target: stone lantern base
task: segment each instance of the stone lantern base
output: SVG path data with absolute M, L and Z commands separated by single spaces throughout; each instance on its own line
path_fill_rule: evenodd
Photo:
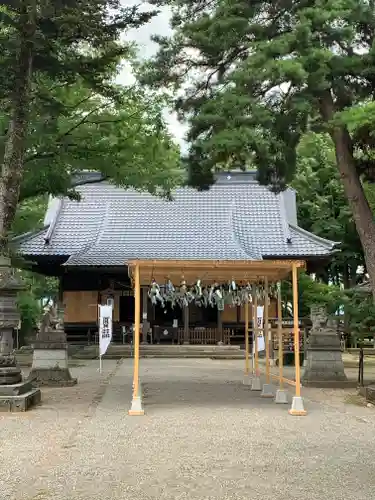
M 34 388 L 30 382 L 26 381 L 22 381 L 21 369 L 17 366 L 15 358 L 12 356 L 0 356 L 0 412 L 25 412 L 31 407 L 41 403 L 41 392 L 38 388 Z

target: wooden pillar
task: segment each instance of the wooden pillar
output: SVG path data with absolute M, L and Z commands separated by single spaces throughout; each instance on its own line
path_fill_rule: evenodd
M 282 404 L 288 404 L 288 397 L 287 392 L 284 388 L 283 365 L 283 341 L 282 318 L 282 314 L 281 291 L 281 283 L 278 283 L 277 288 L 277 323 L 278 345 L 278 351 L 279 373 L 278 377 L 279 381 L 279 386 L 276 392 L 275 403 Z
M 283 390 L 284 386 L 283 379 L 283 342 L 282 319 L 282 313 L 281 290 L 281 283 L 278 284 L 277 299 L 277 316 L 278 346 L 278 352 L 279 374 L 279 390 Z
M 58 285 L 57 306 L 57 312 L 59 320 L 60 325 L 64 325 L 64 317 L 65 307 L 64 300 L 63 285 L 63 281 L 62 277 L 58 277 Z
M 270 359 L 269 326 L 269 290 L 268 279 L 269 278 L 265 277 L 264 282 L 264 336 L 265 344 L 266 366 L 266 383 L 270 385 Z
M 258 336 L 259 330 L 258 325 L 257 310 L 258 302 L 257 293 L 257 289 L 254 287 L 252 296 L 253 312 L 253 376 L 251 386 L 251 391 L 261 391 L 262 389 L 261 385 L 259 365 L 258 344 Z
M 290 415 L 303 416 L 307 413 L 304 408 L 303 401 L 301 397 L 301 387 L 300 364 L 300 343 L 299 326 L 298 303 L 298 270 L 297 265 L 293 262 L 292 267 L 293 300 L 293 320 L 294 342 L 295 373 L 295 395 L 293 398 L 292 407 L 289 411 Z
M 139 382 L 139 357 L 140 335 L 140 321 L 141 299 L 140 295 L 141 291 L 140 284 L 140 273 L 139 264 L 136 264 L 134 274 L 134 297 L 135 301 L 134 328 L 134 358 L 133 381 L 133 396 L 131 409 L 129 411 L 129 415 L 135 416 L 136 415 L 143 415 L 144 413 L 142 406 Z
M 293 321 L 294 343 L 295 372 L 296 390 L 295 395 L 299 397 L 301 395 L 300 378 L 300 345 L 299 326 L 298 303 L 298 287 L 297 268 L 295 264 L 293 264 L 292 272 L 293 290 Z
M 223 343 L 223 332 L 222 315 L 222 311 L 218 309 L 217 310 L 217 320 L 218 338 L 218 343 Z
M 259 330 L 258 325 L 257 310 L 258 304 L 257 291 L 255 290 L 253 294 L 253 302 L 254 306 L 253 315 L 253 327 L 254 343 L 253 341 L 254 347 L 254 364 L 256 378 L 260 376 L 259 366 L 258 345 L 258 334 Z
M 183 344 L 188 344 L 190 343 L 189 328 L 189 306 L 187 305 L 186 304 L 183 308 L 183 313 L 184 333 L 184 337 Z
M 148 320 L 148 291 L 147 287 L 142 287 L 142 344 L 147 344 L 148 342 L 148 335 L 150 327 L 150 323 Z
M 245 375 L 249 375 L 250 368 L 249 363 L 249 336 L 248 332 L 249 326 L 249 304 L 248 302 L 244 305 L 245 309 L 245 360 Z

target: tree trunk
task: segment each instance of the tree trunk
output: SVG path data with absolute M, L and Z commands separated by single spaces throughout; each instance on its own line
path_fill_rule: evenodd
M 361 181 L 355 167 L 352 144 L 349 132 L 344 126 L 335 126 L 331 128 L 330 133 L 335 146 L 336 160 L 346 196 L 352 211 L 356 227 L 363 249 L 367 271 L 369 275 L 373 297 L 375 302 L 375 223 L 372 211 L 365 195 Z M 333 119 L 335 110 L 333 100 L 329 91 L 321 100 L 321 112 L 323 117 L 327 122 Z
M 20 18 L 20 28 L 19 32 L 20 42 L 18 57 L 15 63 L 15 81 L 14 90 L 10 102 L 11 113 L 5 145 L 0 182 L 0 254 L 6 254 L 8 243 L 8 234 L 15 216 L 20 189 L 26 144 L 30 99 L 33 53 L 33 39 L 35 32 L 35 0 L 23 0 Z

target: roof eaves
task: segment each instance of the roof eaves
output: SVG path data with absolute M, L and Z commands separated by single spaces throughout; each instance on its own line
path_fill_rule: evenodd
M 307 231 L 300 227 L 289 223 L 289 227 L 294 230 L 311 240 L 313 240 L 320 244 L 321 244 L 327 248 L 327 249 L 332 250 L 337 246 L 341 244 L 341 242 L 334 242 L 330 240 L 325 239 Z
M 88 171 L 86 172 L 81 172 L 72 176 L 72 187 L 74 187 L 82 185 L 98 183 L 109 179 L 109 177 L 108 176 L 104 176 L 101 172 L 93 171 Z
M 11 237 L 11 242 L 20 243 L 31 240 L 33 238 L 41 234 L 49 229 L 50 225 L 48 224 L 39 229 L 25 233 L 19 235 L 12 238 Z

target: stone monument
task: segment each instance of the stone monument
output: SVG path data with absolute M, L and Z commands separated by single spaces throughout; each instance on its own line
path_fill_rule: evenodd
M 34 385 L 43 386 L 72 386 L 77 383 L 77 379 L 72 378 L 68 365 L 68 351 L 63 323 L 63 309 L 58 310 L 56 306 L 47 306 L 44 312 L 37 337 L 33 344 L 33 361 L 29 379 Z
M 24 288 L 20 282 L 14 275 L 11 268 L 10 259 L 0 255 L 0 411 L 15 412 L 27 411 L 31 406 L 41 403 L 41 393 L 39 389 L 34 388 L 30 382 L 22 380 L 21 370 L 17 365 L 15 357 L 12 355 L 13 347 L 13 331 L 17 326 L 19 322 L 19 315 L 16 302 L 18 292 Z
M 306 363 L 305 370 L 301 381 L 304 386 L 333 388 L 338 387 L 347 387 L 349 383 L 345 374 L 339 337 L 334 326 L 334 321 L 328 317 L 326 307 L 314 306 L 311 309 L 312 328 L 310 332 L 307 350 Z

